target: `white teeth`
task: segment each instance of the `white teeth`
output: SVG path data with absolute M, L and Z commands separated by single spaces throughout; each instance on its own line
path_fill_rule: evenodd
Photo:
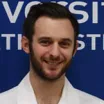
M 48 62 L 49 65 L 58 65 L 58 62 Z
M 59 62 L 54 61 L 50 61 L 44 60 L 47 64 L 55 66 L 61 63 L 62 62 L 57 61 Z

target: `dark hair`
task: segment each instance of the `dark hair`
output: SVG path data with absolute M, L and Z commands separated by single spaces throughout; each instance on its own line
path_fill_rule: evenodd
M 23 29 L 23 34 L 30 40 L 28 41 L 32 41 L 32 37 L 34 33 L 35 32 L 33 28 L 37 19 L 43 16 L 46 16 L 51 18 L 60 19 L 68 19 L 70 20 L 72 25 L 74 29 L 75 36 L 75 40 L 76 40 L 79 33 L 79 26 L 77 21 L 74 17 L 72 13 L 66 8 L 63 6 L 56 3 L 49 2 L 47 3 L 41 3 L 37 5 L 34 5 L 31 7 L 26 19 L 25 18 Z

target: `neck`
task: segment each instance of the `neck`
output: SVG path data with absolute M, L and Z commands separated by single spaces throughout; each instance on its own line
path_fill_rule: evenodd
M 60 78 L 56 80 L 51 82 L 52 81 L 47 81 L 42 79 L 38 76 L 36 74 L 32 69 L 30 72 L 30 81 L 34 91 L 37 101 L 38 102 L 43 102 L 41 103 L 44 104 L 48 104 L 47 101 L 49 100 L 49 104 L 50 104 L 51 104 L 50 101 L 52 101 L 52 104 L 58 104 L 57 103 L 59 102 L 62 92 L 63 86 L 64 88 L 65 75 L 61 76 Z M 55 100 L 56 98 L 56 102 Z M 40 104 L 42 104 L 40 103 L 38 103 Z

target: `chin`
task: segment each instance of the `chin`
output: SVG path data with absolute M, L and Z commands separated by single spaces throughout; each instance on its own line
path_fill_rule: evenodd
M 60 72 L 54 71 L 53 73 L 52 71 L 49 73 L 45 73 L 44 75 L 47 79 L 52 80 L 56 80 L 60 78 L 63 74 Z

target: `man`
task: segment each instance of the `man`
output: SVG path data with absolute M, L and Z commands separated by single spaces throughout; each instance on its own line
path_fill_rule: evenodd
M 72 86 L 65 76 L 65 73 L 67 69 L 70 65 L 72 58 L 76 52 L 77 46 L 78 26 L 78 24 L 76 20 L 68 10 L 64 7 L 55 3 L 43 3 L 33 6 L 32 6 L 26 19 L 25 18 L 24 27 L 24 35 L 22 39 L 22 46 L 24 51 L 29 54 L 30 60 L 30 71 L 18 86 L 10 90 L 5 92 L 0 95 L 0 103 L 3 104 L 104 104 L 103 101 L 95 97 L 80 91 L 72 87 Z

